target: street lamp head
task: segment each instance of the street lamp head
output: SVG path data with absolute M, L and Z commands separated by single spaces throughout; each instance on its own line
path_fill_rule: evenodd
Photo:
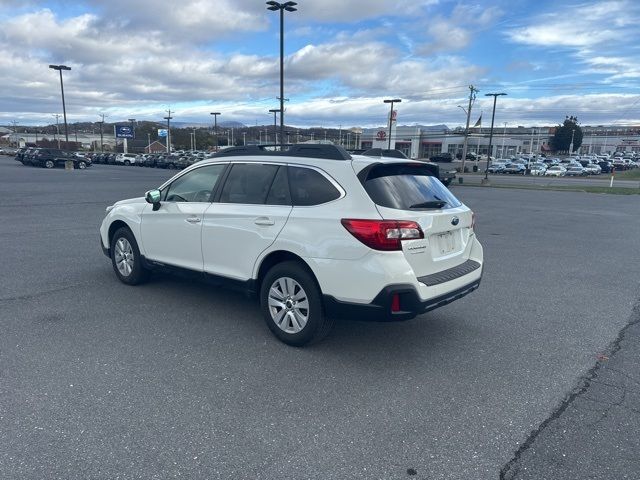
M 218 112 L 212 112 L 209 114 L 214 115 L 219 115 L 222 113 Z
M 71 70 L 71 68 L 67 66 L 63 65 L 49 65 L 49 68 L 52 69 L 60 71 L 63 70 Z
M 279 113 L 280 111 L 280 109 L 270 109 L 269 112 L 272 113 Z
M 402 100 L 400 99 L 386 99 L 382 101 L 385 103 L 401 103 Z
M 508 94 L 504 93 L 489 93 L 485 94 L 485 96 L 505 96 Z

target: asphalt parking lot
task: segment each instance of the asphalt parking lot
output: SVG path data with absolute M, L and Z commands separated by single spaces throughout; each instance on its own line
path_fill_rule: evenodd
M 0 477 L 10 479 L 163 478 L 364 479 L 496 479 L 528 437 L 553 415 L 625 327 L 640 296 L 639 197 L 566 192 L 454 187 L 454 193 L 477 213 L 476 231 L 485 249 L 485 271 L 481 288 L 464 299 L 400 325 L 340 322 L 324 342 L 305 349 L 290 348 L 277 341 L 266 328 L 257 307 L 240 294 L 160 274 L 146 285 L 130 288 L 118 282 L 99 247 L 98 228 L 106 206 L 120 199 L 141 195 L 175 173 L 165 170 L 97 165 L 83 171 L 47 170 L 22 166 L 9 157 L 0 157 L 0 226 L 1 265 L 0 290 Z

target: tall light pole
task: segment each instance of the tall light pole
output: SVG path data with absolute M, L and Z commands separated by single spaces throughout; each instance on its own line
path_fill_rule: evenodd
M 276 117 L 277 113 L 279 113 L 282 111 L 279 109 L 270 109 L 269 112 L 274 114 L 274 144 L 276 145 L 278 144 L 277 135 L 277 126 Z M 282 119 L 282 115 L 281 113 L 281 117 Z M 282 141 L 282 136 L 281 139 Z
M 391 150 L 391 135 L 392 131 L 393 111 L 393 104 L 395 103 L 399 103 L 403 100 L 399 99 L 386 99 L 382 101 L 384 102 L 382 103 L 390 103 L 390 112 L 388 126 L 388 150 Z
M 217 126 L 217 116 L 221 114 L 220 112 L 212 112 L 209 114 L 214 116 L 214 127 L 215 147 L 216 152 L 218 149 L 218 145 Z
M 280 98 L 279 96 L 280 104 L 280 126 L 281 142 L 284 138 L 284 100 L 285 102 L 284 93 L 284 11 L 293 12 L 297 10 L 295 7 L 298 3 L 291 1 L 281 3 L 271 0 L 266 2 L 268 10 L 280 12 Z
M 65 130 L 66 147 L 68 150 L 68 141 L 69 143 L 68 135 L 68 131 L 66 115 L 66 108 L 65 103 L 64 92 L 62 72 L 64 70 L 71 70 L 71 68 L 67 66 L 63 65 L 49 65 L 49 68 L 59 71 L 60 76 L 61 90 L 62 96 L 63 114 Z
M 506 96 L 506 93 L 488 93 L 484 96 L 493 96 L 494 100 L 493 104 L 493 108 L 490 133 L 489 144 L 487 158 L 487 163 L 485 171 L 485 182 L 488 182 L 488 171 L 492 149 L 492 139 L 494 124 L 495 113 L 497 97 L 500 96 Z
M 171 117 L 171 109 L 167 110 L 168 115 L 166 117 L 162 117 L 167 121 L 167 147 L 167 153 L 170 153 L 170 147 L 171 143 L 170 138 L 170 120 L 174 117 Z

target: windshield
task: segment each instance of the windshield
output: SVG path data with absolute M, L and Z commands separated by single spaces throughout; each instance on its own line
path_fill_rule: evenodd
M 386 165 L 378 165 L 369 171 L 363 185 L 369 196 L 376 204 L 384 207 L 402 210 L 431 209 L 445 209 L 459 207 L 461 203 L 446 187 L 423 166 L 418 164 L 388 164 Z

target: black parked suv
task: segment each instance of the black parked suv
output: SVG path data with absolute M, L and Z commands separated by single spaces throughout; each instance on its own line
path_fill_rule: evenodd
M 92 164 L 91 161 L 87 158 L 75 156 L 73 153 L 53 148 L 37 148 L 25 155 L 23 159 L 23 163 L 46 168 L 64 167 L 66 161 L 69 160 L 73 161 L 74 168 L 79 169 L 83 169 Z
M 437 154 L 430 157 L 430 161 L 435 162 L 452 162 L 453 160 L 453 155 L 450 153 L 446 152 L 442 152 L 442 153 Z
M 429 162 L 424 162 L 430 166 L 430 169 L 433 173 L 445 186 L 449 186 L 455 177 L 456 173 L 455 169 L 444 170 L 437 164 Z M 383 156 L 386 157 L 407 159 L 408 157 L 404 153 L 399 150 L 390 150 L 377 148 L 373 148 L 363 152 L 362 155 L 373 157 Z

